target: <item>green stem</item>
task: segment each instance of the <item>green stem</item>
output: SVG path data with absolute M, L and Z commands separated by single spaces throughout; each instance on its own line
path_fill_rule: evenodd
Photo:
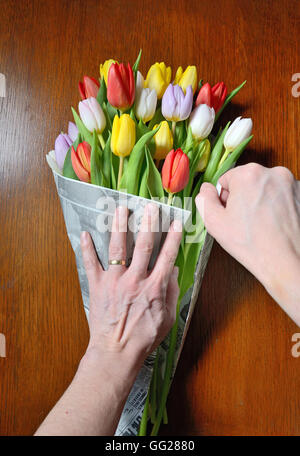
M 143 414 L 141 420 L 138 436 L 146 436 L 147 430 L 148 413 L 149 405 L 149 395 L 150 389 L 149 389 L 145 404 Z
M 150 388 L 151 394 L 151 420 L 152 424 L 154 424 L 156 416 L 157 405 L 157 401 L 158 375 L 158 369 L 159 351 L 159 347 L 158 347 L 156 352 L 156 356 L 153 369 L 152 386 L 151 390 Z
M 124 157 L 120 156 L 119 168 L 118 177 L 117 188 L 119 191 L 122 176 L 123 172 L 124 161 Z
M 151 436 L 156 436 L 157 434 L 163 417 L 171 382 L 173 368 L 175 351 L 177 338 L 178 327 L 179 313 L 179 308 L 181 299 L 180 295 L 177 303 L 176 314 L 176 320 L 170 334 L 170 344 L 167 356 L 165 371 L 162 390 L 162 394 L 160 399 L 160 403 L 158 411 L 154 425 L 152 429 Z
M 100 144 L 103 150 L 104 150 L 105 146 L 105 142 L 103 137 L 102 134 L 98 134 L 98 138 L 100 142 Z
M 173 193 L 169 193 L 168 195 L 168 199 L 167 204 L 171 206 L 172 205 Z
M 172 127 L 173 139 L 175 136 L 175 131 L 176 125 L 176 121 L 172 121 Z
M 216 169 L 219 169 L 226 159 L 231 151 L 228 149 L 226 149 L 218 165 L 218 168 Z

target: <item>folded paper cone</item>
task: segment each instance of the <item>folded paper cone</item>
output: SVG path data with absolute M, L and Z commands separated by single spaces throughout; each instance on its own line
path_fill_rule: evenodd
M 67 178 L 62 176 L 53 158 L 53 154 L 51 151 L 47 156 L 47 161 L 53 172 L 54 177 L 64 216 L 68 236 L 75 254 L 78 273 L 85 312 L 88 319 L 89 307 L 89 289 L 81 254 L 80 241 L 80 235 L 83 230 L 89 232 L 93 240 L 98 257 L 104 269 L 108 269 L 108 251 L 110 239 L 110 230 L 115 209 L 120 205 L 126 205 L 129 210 L 129 219 L 127 237 L 127 264 L 130 263 L 144 207 L 149 204 L 150 200 L 133 195 Z M 126 403 L 115 435 L 136 435 L 138 430 L 151 378 L 155 354 L 151 354 L 144 362 Z M 190 288 L 181 301 L 176 351 L 175 359 L 177 364 L 200 288 L 202 279 L 209 256 L 213 239 L 207 234 L 196 268 L 194 286 Z M 159 206 L 159 227 L 155 235 L 155 243 L 149 266 L 153 266 L 164 240 L 171 222 L 175 219 L 179 219 L 184 226 L 190 217 L 191 212 L 151 200 Z M 161 343 L 159 365 L 163 373 L 169 345 L 169 336 Z

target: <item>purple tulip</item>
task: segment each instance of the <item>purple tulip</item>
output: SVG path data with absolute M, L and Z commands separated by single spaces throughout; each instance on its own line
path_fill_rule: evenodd
M 191 113 L 193 101 L 193 90 L 191 85 L 187 87 L 185 95 L 182 89 L 179 85 L 175 85 L 169 84 L 169 85 L 164 94 L 162 100 L 162 113 L 165 118 L 170 121 L 175 122 L 187 119 Z
M 74 122 L 69 122 L 68 127 L 68 135 L 70 139 L 71 137 L 72 143 L 77 139 L 78 133 L 78 129 Z
M 58 166 L 62 171 L 63 167 L 65 158 L 68 151 L 73 142 L 69 136 L 70 135 L 61 133 L 56 139 L 55 142 L 55 153 L 56 161 Z

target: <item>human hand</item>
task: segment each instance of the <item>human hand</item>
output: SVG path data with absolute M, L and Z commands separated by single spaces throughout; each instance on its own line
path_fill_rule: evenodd
M 148 267 L 153 248 L 156 226 L 159 220 L 159 210 L 155 204 L 148 204 L 145 210 L 137 240 L 131 264 L 128 268 L 124 265 L 110 265 L 108 271 L 103 270 L 98 260 L 90 235 L 86 232 L 82 233 L 81 240 L 82 255 L 89 284 L 90 302 L 89 324 L 90 328 L 90 340 L 88 352 L 92 350 L 100 354 L 102 360 L 107 359 L 111 369 L 115 368 L 118 373 L 123 362 L 136 370 L 147 356 L 155 349 L 168 333 L 175 322 L 176 308 L 179 292 L 177 280 L 178 276 L 178 268 L 174 266 L 182 235 L 181 221 L 175 221 L 171 226 L 165 242 L 152 271 L 148 271 Z M 110 259 L 126 259 L 126 238 L 128 211 L 126 207 L 120 206 L 116 211 L 113 223 L 109 254 Z
M 219 198 L 216 188 L 212 184 L 204 183 L 199 194 L 196 199 L 196 204 L 208 231 L 219 243 L 223 248 L 253 273 L 271 295 L 300 327 L 300 288 L 299 284 L 300 270 L 300 184 L 288 169 L 283 167 L 266 168 L 255 163 L 251 163 L 230 170 L 219 179 L 222 190 Z

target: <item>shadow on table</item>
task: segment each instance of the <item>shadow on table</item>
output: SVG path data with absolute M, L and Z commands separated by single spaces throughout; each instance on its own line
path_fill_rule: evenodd
M 196 427 L 189 405 L 193 399 L 187 395 L 189 379 L 203 358 L 210 345 L 218 340 L 218 336 L 226 326 L 243 300 L 243 296 L 247 293 L 252 285 L 253 277 L 231 257 L 223 251 L 221 247 L 215 242 L 203 281 L 199 296 L 182 353 L 177 368 L 174 382 L 171 388 L 167 407 L 169 419 L 169 424 L 161 427 L 160 435 L 195 435 L 199 430 L 199 422 Z

